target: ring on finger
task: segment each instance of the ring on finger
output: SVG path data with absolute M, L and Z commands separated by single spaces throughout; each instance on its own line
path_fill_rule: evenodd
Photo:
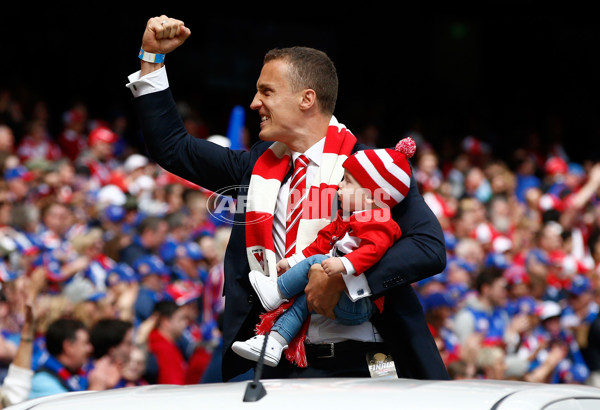
M 162 27 L 163 26 L 167 23 L 168 23 L 168 20 L 163 20 L 161 23 Z

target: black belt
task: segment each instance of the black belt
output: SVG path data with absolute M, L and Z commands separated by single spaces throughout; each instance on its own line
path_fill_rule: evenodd
M 347 356 L 353 354 L 358 354 L 362 355 L 368 352 L 382 353 L 386 353 L 388 349 L 385 343 L 373 342 L 350 341 L 335 343 L 309 344 L 305 342 L 305 348 L 307 360 L 316 359 L 324 359 Z

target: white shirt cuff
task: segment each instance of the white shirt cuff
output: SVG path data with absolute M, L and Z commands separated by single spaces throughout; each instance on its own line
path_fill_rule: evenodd
M 291 267 L 292 267 L 306 258 L 303 254 L 302 252 L 297 252 L 299 253 L 296 253 L 287 258 L 288 263 L 291 269 Z
M 362 274 L 357 276 L 353 275 L 341 275 L 346 285 L 347 290 L 346 292 L 349 298 L 353 301 L 358 300 L 362 298 L 371 296 L 372 294 L 371 290 L 369 286 L 366 278 L 364 274 Z
M 357 272 L 356 271 L 351 262 L 345 257 L 340 257 L 340 260 L 344 266 L 346 271 L 345 275 L 353 275 Z
M 141 70 L 134 73 L 128 76 L 129 83 L 125 86 L 130 89 L 134 97 L 140 97 L 140 96 L 164 90 L 169 88 L 169 84 L 165 66 L 164 66 L 159 69 L 140 77 Z

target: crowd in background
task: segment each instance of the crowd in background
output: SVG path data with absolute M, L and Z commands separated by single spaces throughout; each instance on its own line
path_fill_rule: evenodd
M 136 145 L 124 137 L 127 118 L 91 119 L 85 104 L 74 105 L 62 115 L 60 132 L 51 132 L 49 113 L 43 101 L 25 113 L 16 97 L 4 90 L 0 96 L 0 239 L 0 382 L 4 379 L 20 348 L 28 305 L 33 309 L 34 326 L 30 365 L 33 372 L 43 367 L 51 354 L 46 337 L 50 329 L 77 321 L 88 331 L 91 345 L 83 358 L 89 375 L 83 388 L 104 389 L 152 383 L 188 384 L 219 381 L 220 317 L 223 307 L 223 257 L 229 234 L 229 219 L 218 211 L 211 193 L 160 168 Z M 438 218 L 445 233 L 448 261 L 445 271 L 413 285 L 422 302 L 426 317 L 452 378 L 490 378 L 562 383 L 598 384 L 600 338 L 598 321 L 600 244 L 599 206 L 600 164 L 572 162 L 559 144 L 540 151 L 532 145 L 516 146 L 510 158 L 496 158 L 492 146 L 476 136 L 464 136 L 454 156 L 443 155 L 423 134 L 408 132 L 418 144 L 413 163 L 415 179 L 425 200 Z M 107 350 L 98 337 L 118 330 L 131 336 L 112 368 L 101 361 Z M 356 136 L 376 147 L 376 128 L 365 127 Z M 187 122 L 191 135 L 198 135 L 197 122 Z M 227 137 L 211 136 L 216 143 L 228 145 Z

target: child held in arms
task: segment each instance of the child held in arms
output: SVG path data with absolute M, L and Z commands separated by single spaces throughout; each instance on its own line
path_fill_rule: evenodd
M 338 187 L 338 195 L 341 208 L 332 222 L 319 231 L 316 239 L 304 249 L 277 263 L 278 277 L 276 281 L 259 271 L 254 270 L 249 273 L 250 282 L 267 312 L 256 329 L 258 335 L 248 340 L 235 342 L 232 347 L 235 352 L 246 359 L 258 361 L 263 345 L 266 332 L 270 330 L 265 352 L 264 362 L 271 367 L 276 367 L 285 349 L 287 359 L 303 368 L 308 364 L 302 347 L 305 336 L 303 327 L 309 314 L 304 289 L 308 283 L 308 273 L 312 265 L 320 263 L 327 275 L 360 275 L 374 265 L 401 236 L 401 229 L 391 216 L 391 208 L 404 199 L 410 189 L 411 169 L 408 159 L 414 155 L 416 148 L 415 142 L 409 137 L 400 141 L 394 149 L 370 149 L 357 152 L 343 162 L 344 176 Z M 365 296 L 354 301 L 344 292 L 334 310 L 336 321 L 344 325 L 357 325 L 369 320 L 375 309 L 383 310 L 383 296 L 375 300 Z

